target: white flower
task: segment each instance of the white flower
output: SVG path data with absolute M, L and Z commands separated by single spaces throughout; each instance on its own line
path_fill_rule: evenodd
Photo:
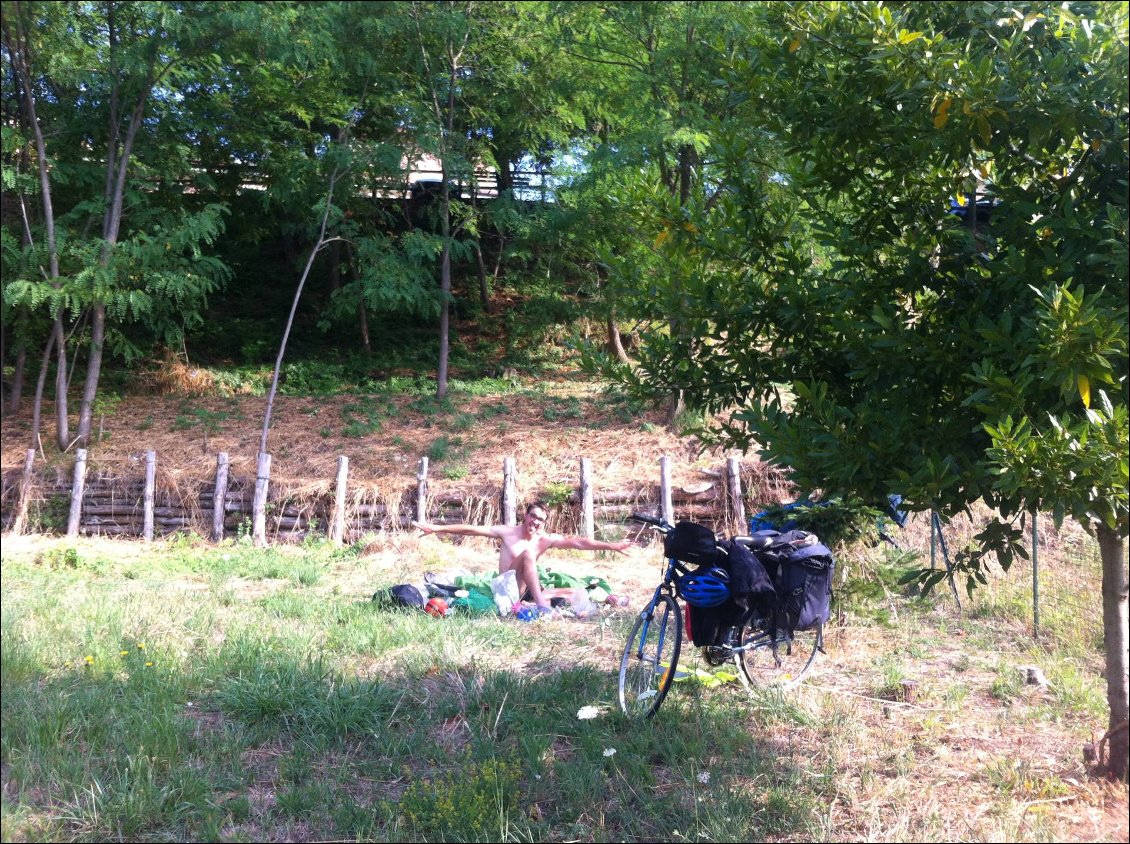
M 604 749 L 603 754 L 604 757 L 610 757 L 614 756 L 617 752 L 616 748 L 609 747 L 609 748 Z
M 589 705 L 590 706 L 585 706 L 578 710 L 577 715 L 578 720 L 589 720 L 597 718 L 600 714 L 600 710 L 598 707 Z
M 702 771 L 697 776 L 698 782 L 704 785 L 710 783 L 710 772 Z

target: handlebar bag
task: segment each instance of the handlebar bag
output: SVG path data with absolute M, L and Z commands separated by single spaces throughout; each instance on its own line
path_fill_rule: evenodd
M 716 566 L 725 560 L 724 553 L 719 550 L 715 535 L 711 530 L 702 525 L 680 520 L 664 538 L 664 552 L 667 557 L 694 564 Z

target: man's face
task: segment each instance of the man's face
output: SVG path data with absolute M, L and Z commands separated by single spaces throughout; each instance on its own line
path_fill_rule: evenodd
M 541 532 L 545 523 L 547 516 L 546 512 L 538 507 L 527 511 L 524 521 L 525 528 L 528 535 L 532 535 Z

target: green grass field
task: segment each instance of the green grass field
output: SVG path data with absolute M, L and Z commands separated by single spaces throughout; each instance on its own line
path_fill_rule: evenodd
M 378 608 L 369 598 L 375 590 L 445 565 L 487 571 L 494 562 L 489 547 L 402 537 L 339 550 L 320 543 L 263 550 L 233 542 L 219 547 L 188 539 L 154 544 L 22 536 L 3 544 L 2 663 L 3 841 L 378 841 L 1127 840 L 1126 789 L 1089 778 L 1080 748 L 1106 722 L 1100 653 L 1091 643 L 1033 642 L 1013 618 L 988 612 L 956 613 L 893 593 L 875 599 L 846 587 L 814 677 L 797 691 L 749 696 L 737 685 L 678 684 L 653 722 L 631 724 L 616 709 L 615 672 L 626 631 L 659 571 L 648 548 L 614 560 L 589 554 L 561 558 L 562 567 L 599 572 L 632 597 L 632 609 L 604 609 L 599 619 L 520 622 L 489 617 L 434 619 L 422 613 Z M 1038 664 L 1050 680 L 1048 687 L 1026 686 L 1019 671 Z M 898 697 L 904 678 L 919 684 L 915 704 Z M 703 666 L 687 648 L 687 667 Z

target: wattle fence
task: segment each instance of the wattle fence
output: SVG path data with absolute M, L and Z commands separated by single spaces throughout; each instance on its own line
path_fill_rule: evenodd
M 432 488 L 427 457 L 422 457 L 406 494 L 378 500 L 350 492 L 349 457 L 339 456 L 333 484 L 306 484 L 321 489 L 312 493 L 273 487 L 270 481 L 271 455 L 260 455 L 255 476 L 233 475 L 228 454 L 219 452 L 213 477 L 174 487 L 158 483 L 156 452 L 146 452 L 144 475 L 119 474 L 103 469 L 88 474 L 86 450 L 79 449 L 69 476 L 56 470 L 53 477 L 35 471 L 35 451 L 27 450 L 23 472 L 8 472 L 3 476 L 2 517 L 5 531 L 134 537 L 148 540 L 185 531 L 218 541 L 247 535 L 260 544 L 301 541 L 314 532 L 339 543 L 352 542 L 371 532 L 408 529 L 412 520 L 479 523 L 494 521 L 515 524 L 520 506 L 515 458 L 505 458 L 497 486 L 487 493 Z M 732 456 L 717 471 L 705 472 L 702 483 L 679 486 L 672 484 L 670 458 L 659 457 L 653 482 L 639 479 L 629 489 L 595 489 L 590 459 L 579 459 L 575 487 L 556 490 L 550 507 L 552 528 L 587 535 L 623 535 L 624 524 L 631 512 L 646 511 L 669 519 L 688 519 L 712 525 L 722 533 L 745 532 L 746 517 L 742 463 Z

